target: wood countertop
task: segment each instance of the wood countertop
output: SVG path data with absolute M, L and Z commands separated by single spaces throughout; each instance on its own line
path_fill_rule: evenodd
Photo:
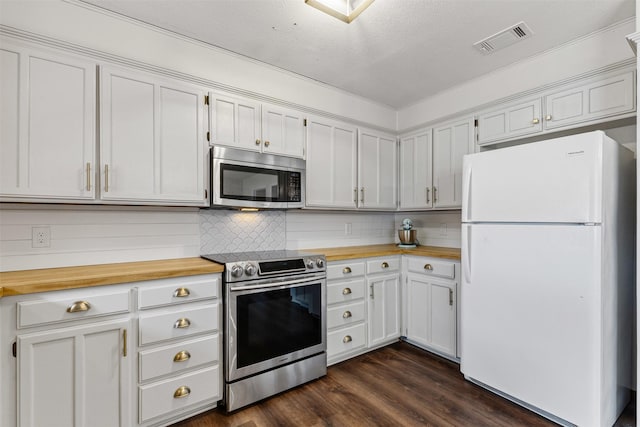
M 224 266 L 198 257 L 188 258 L 94 265 L 6 272 L 0 272 L 0 297 L 96 286 L 108 285 L 156 279 L 223 272 Z
M 361 258 L 393 255 L 410 255 L 432 257 L 450 259 L 459 261 L 461 258 L 461 250 L 456 248 L 429 246 L 419 246 L 415 248 L 401 248 L 394 244 L 384 244 L 378 245 L 354 246 L 335 248 L 324 248 L 304 250 L 305 251 L 324 254 L 328 261 L 335 261 Z

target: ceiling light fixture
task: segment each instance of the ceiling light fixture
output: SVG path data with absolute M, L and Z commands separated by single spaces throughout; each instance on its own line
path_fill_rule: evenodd
M 346 23 L 349 23 L 356 19 L 374 0 L 305 0 L 305 3 Z

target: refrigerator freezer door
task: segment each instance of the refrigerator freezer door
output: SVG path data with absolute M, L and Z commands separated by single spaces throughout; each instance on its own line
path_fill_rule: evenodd
M 603 139 L 607 137 L 600 131 L 586 133 L 465 156 L 463 163 L 463 199 L 462 222 L 527 222 L 598 223 L 602 221 L 601 201 L 602 197 Z
M 601 417 L 600 388 L 601 361 L 600 292 L 600 226 L 463 224 L 461 312 L 461 369 L 464 375 L 562 419 L 581 426 L 599 426 Z

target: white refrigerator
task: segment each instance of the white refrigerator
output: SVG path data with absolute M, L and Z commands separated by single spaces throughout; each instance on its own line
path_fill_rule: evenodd
M 634 299 L 635 164 L 633 153 L 598 131 L 587 133 L 468 155 L 463 162 L 461 329 L 461 370 L 467 379 L 506 397 L 563 425 L 611 426 L 628 403 L 632 381 L 632 327 Z

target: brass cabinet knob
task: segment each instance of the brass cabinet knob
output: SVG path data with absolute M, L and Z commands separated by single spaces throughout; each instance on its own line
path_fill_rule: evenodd
M 546 115 L 545 118 L 546 121 L 551 121 L 552 119 L 552 115 Z
M 381 268 L 389 268 L 389 264 L 387 262 L 383 262 L 381 265 Z
M 266 140 L 264 144 L 267 148 L 270 144 L 270 143 L 267 139 L 267 142 Z
M 174 324 L 174 328 L 180 329 L 187 328 L 191 325 L 191 323 L 189 319 L 185 318 L 179 318 Z
M 430 271 L 434 270 L 433 269 L 433 266 L 430 264 L 425 264 L 424 269 Z
M 87 311 L 91 309 L 91 305 L 88 302 L 84 301 L 77 301 L 68 306 L 66 310 L 68 313 L 83 312 Z
M 532 120 L 532 124 L 538 124 L 540 122 L 539 118 L 535 118 Z
M 190 291 L 186 288 L 182 288 L 182 287 L 175 290 L 173 296 L 176 297 L 180 298 L 181 297 L 186 297 L 190 296 Z
M 190 393 L 191 391 L 189 387 L 185 386 L 180 386 L 174 393 L 174 398 L 182 398 L 187 397 Z
M 191 356 L 189 352 L 187 351 L 180 351 L 174 356 L 173 361 L 176 362 L 183 362 L 189 360 Z
M 348 343 L 352 341 L 352 337 L 349 335 L 348 335 L 343 338 L 343 343 Z
M 255 142 L 256 145 L 260 145 L 261 144 L 261 140 L 260 139 L 256 139 Z
M 343 269 L 343 274 L 347 274 L 352 273 L 352 269 L 348 266 Z
M 347 287 L 343 289 L 342 294 L 344 295 L 348 295 L 352 293 L 352 290 L 348 287 Z
M 352 317 L 352 313 L 348 310 L 343 313 L 343 318 L 346 319 Z

